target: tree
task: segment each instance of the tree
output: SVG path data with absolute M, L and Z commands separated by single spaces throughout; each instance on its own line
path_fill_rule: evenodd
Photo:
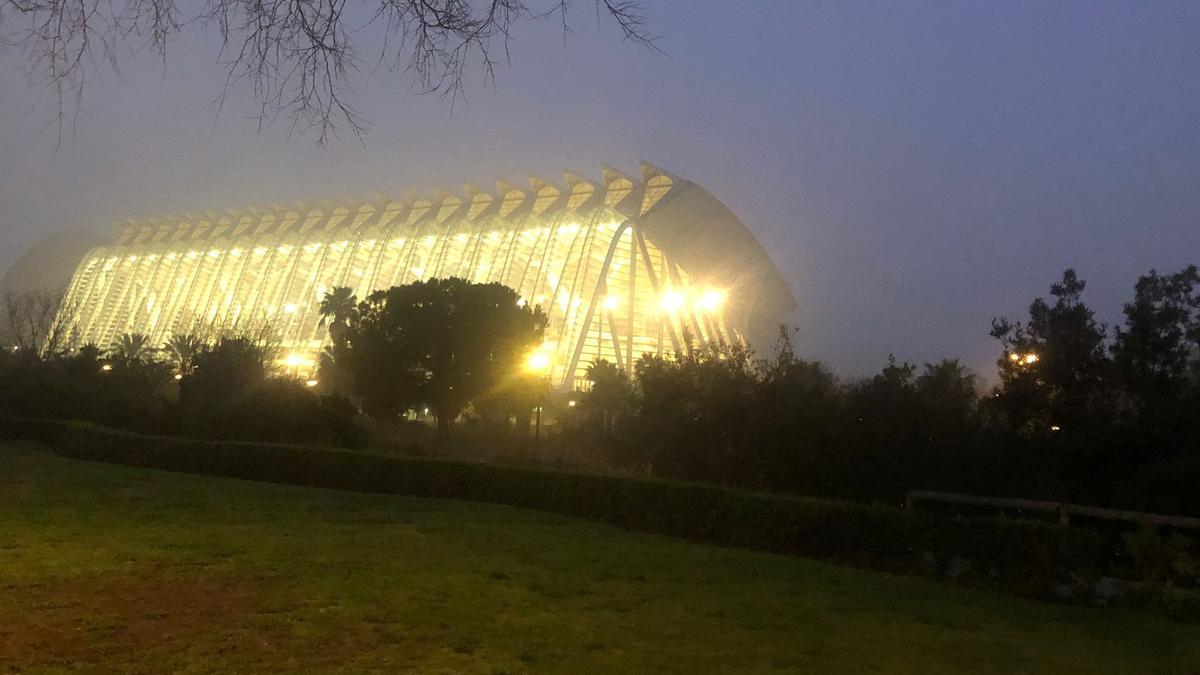
M 844 423 L 847 406 L 846 395 L 833 373 L 822 363 L 798 357 L 786 326 L 781 326 L 773 358 L 764 359 L 759 365 L 761 384 L 754 401 L 756 417 L 754 442 L 757 449 L 756 483 L 778 489 L 827 495 L 839 483 L 830 476 L 838 473 L 843 465 Z
M 234 0 L 204 0 L 186 8 L 173 0 L 147 0 L 111 6 L 98 0 L 4 0 L 0 5 L 0 28 L 27 60 L 31 76 L 46 83 L 57 99 L 59 130 L 66 106 L 72 102 L 78 110 L 88 72 L 104 64 L 117 71 L 123 58 L 149 48 L 165 61 L 169 44 L 186 29 L 215 30 L 223 42 L 217 59 L 227 69 L 226 86 L 241 79 L 250 83 L 261 122 L 282 114 L 290 117 L 293 127 L 314 131 L 320 144 L 343 126 L 360 135 L 366 128 L 350 102 L 351 75 L 366 62 L 409 73 L 418 89 L 454 97 L 462 92 L 464 73 L 471 64 L 480 64 L 488 80 L 507 53 L 514 27 L 525 21 L 559 19 L 566 34 L 570 0 L 378 0 L 360 9 L 341 0 L 303 0 L 269 3 Z M 652 47 L 653 39 L 646 31 L 644 11 L 637 0 L 594 0 L 598 18 L 603 13 L 616 23 L 627 40 Z M 25 27 L 13 31 L 5 20 L 16 14 Z
M 1200 362 L 1200 271 L 1193 265 L 1177 273 L 1163 276 L 1152 270 L 1136 282 L 1133 302 L 1124 304 L 1125 325 L 1117 328 L 1113 353 L 1119 372 L 1134 396 L 1144 403 L 1157 402 L 1177 394 L 1184 387 Z
M 1045 434 L 1063 430 L 1071 434 L 1086 431 L 1094 421 L 1098 423 L 1111 419 L 1111 365 L 1106 352 L 1106 327 L 1096 321 L 1093 311 L 1081 301 L 1085 284 L 1072 269 L 1066 269 L 1060 282 L 1051 285 L 1052 304 L 1039 297 L 1030 304 L 1028 323 L 1011 322 L 1006 318 L 993 319 L 990 334 L 1002 343 L 1003 351 L 998 363 L 1001 382 L 997 403 L 1008 416 L 1011 425 L 1027 434 Z
M 591 383 L 591 389 L 584 398 L 584 406 L 595 418 L 594 420 L 605 435 L 610 436 L 614 435 L 618 417 L 627 412 L 632 400 L 633 390 L 627 373 L 606 360 L 601 359 L 588 367 L 586 371 L 588 379 Z
M 355 394 L 363 400 L 365 410 L 374 417 L 391 418 L 404 409 L 426 404 L 436 413 L 440 440 L 448 441 L 451 424 L 468 404 L 525 376 L 524 365 L 529 353 L 541 343 L 547 319 L 540 309 L 518 306 L 516 291 L 497 283 L 477 284 L 460 278 L 426 280 L 375 292 L 359 303 L 347 321 L 344 337 L 333 344 L 333 361 L 353 377 Z
M 114 343 L 108 353 L 108 359 L 113 366 L 134 367 L 143 363 L 152 356 L 153 352 L 148 335 L 140 333 L 123 333 Z
M 740 345 L 703 345 L 671 358 L 646 354 L 634 366 L 640 392 L 639 424 L 643 443 L 651 453 L 653 469 L 656 474 L 678 478 L 744 484 L 751 483 L 756 473 L 752 435 L 757 420 L 755 397 L 758 381 L 748 348 Z
M 345 287 L 336 287 L 326 292 L 319 305 L 320 325 L 328 324 L 331 338 L 335 343 L 341 341 L 348 324 L 349 319 L 353 314 L 357 301 L 352 289 Z
M 194 333 L 176 333 L 169 338 L 163 346 L 162 351 L 175 373 L 181 376 L 188 376 L 194 372 L 197 358 L 206 347 L 204 340 Z
M 945 359 L 936 364 L 925 364 L 925 371 L 915 379 L 915 394 L 928 440 L 950 446 L 957 445 L 961 447 L 973 433 L 977 424 L 976 411 L 978 400 L 977 386 L 978 378 L 956 359 Z
M 1200 424 L 1195 411 L 1200 408 L 1200 273 L 1195 266 L 1189 266 L 1180 272 L 1162 276 L 1153 270 L 1139 278 L 1135 286 L 1133 301 L 1124 305 L 1125 323 L 1117 329 L 1112 354 L 1129 408 L 1127 412 L 1128 436 L 1141 450 L 1139 459 L 1160 458 L 1179 454 L 1187 448 L 1200 448 Z
M 4 296 L 3 335 L 3 340 L 6 348 L 40 356 L 55 354 L 67 348 L 71 338 L 75 314 L 73 305 L 64 304 L 64 292 L 45 289 L 17 292 L 7 291 Z

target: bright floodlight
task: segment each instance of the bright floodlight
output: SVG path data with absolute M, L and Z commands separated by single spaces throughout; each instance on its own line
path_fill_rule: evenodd
M 1032 364 L 1037 362 L 1039 357 L 1034 353 L 1027 353 L 1024 358 L 1024 362 L 1027 364 Z
M 680 309 L 684 303 L 684 298 L 682 294 L 673 290 L 668 290 L 662 297 L 660 303 L 660 307 L 665 311 L 669 313 L 673 313 Z
M 539 373 L 547 371 L 550 365 L 550 359 L 546 354 L 539 350 L 532 353 L 528 359 L 526 365 L 527 369 L 532 372 Z
M 697 303 L 699 309 L 708 312 L 716 311 L 723 305 L 726 296 L 724 292 L 716 289 L 708 289 L 702 294 Z
M 620 302 L 620 298 L 615 295 L 609 295 L 604 298 L 603 305 L 604 309 L 611 311 L 615 309 L 619 306 Z
M 311 388 L 317 386 L 319 382 L 315 379 L 310 379 L 305 382 L 306 386 Z
M 293 352 L 288 354 L 285 360 L 285 364 L 290 367 L 296 368 L 304 364 L 307 361 L 303 355 L 296 352 Z

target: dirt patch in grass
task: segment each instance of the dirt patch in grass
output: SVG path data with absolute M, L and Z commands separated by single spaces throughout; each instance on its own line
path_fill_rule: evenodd
M 182 644 L 200 633 L 229 635 L 241 641 L 247 638 L 247 620 L 255 605 L 256 587 L 246 581 L 216 578 L 197 578 L 174 574 L 165 564 L 144 565 L 127 573 L 84 576 L 28 583 L 16 582 L 5 585 L 0 610 L 0 663 L 18 665 L 65 666 L 121 659 L 122 653 L 134 654 Z

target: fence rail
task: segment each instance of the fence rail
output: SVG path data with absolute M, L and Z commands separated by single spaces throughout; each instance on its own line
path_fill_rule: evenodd
M 1105 508 L 1041 500 L 1007 498 L 925 491 L 909 491 L 906 496 L 905 507 L 908 511 L 916 510 L 918 502 L 937 502 L 996 507 L 1002 509 L 1009 509 L 1055 513 L 1061 525 L 1070 525 L 1071 515 L 1108 520 L 1114 520 L 1186 529 L 1200 530 L 1200 518 L 1167 515 Z

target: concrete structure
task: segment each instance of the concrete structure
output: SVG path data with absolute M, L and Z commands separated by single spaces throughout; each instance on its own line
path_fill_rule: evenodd
M 533 177 L 527 190 L 501 181 L 491 193 L 468 185 L 458 194 L 347 202 L 326 201 L 267 209 L 214 212 L 125 223 L 115 244 L 91 249 L 75 269 L 63 306 L 73 312 L 79 341 L 107 345 L 126 332 L 146 333 L 156 343 L 197 326 L 269 321 L 279 329 L 290 364 L 300 370 L 310 367 L 328 336 L 319 324 L 318 305 L 326 290 L 347 285 L 361 298 L 373 290 L 435 277 L 461 277 L 474 281 L 499 281 L 517 290 L 523 301 L 544 307 L 550 320 L 545 352 L 556 388 L 580 387 L 586 366 L 602 357 L 627 370 L 644 353 L 679 351 L 687 340 L 761 343 L 772 340 L 776 326 L 796 305 L 789 288 L 754 237 L 726 207 L 699 186 L 644 163 L 640 181 L 606 168 L 601 183 L 568 172 L 564 187 Z

